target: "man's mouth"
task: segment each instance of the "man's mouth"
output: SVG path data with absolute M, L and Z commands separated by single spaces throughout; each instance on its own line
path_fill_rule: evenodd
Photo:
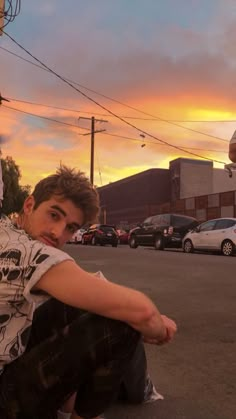
M 57 247 L 57 242 L 52 239 L 49 238 L 45 236 L 41 236 L 41 241 L 47 245 L 49 246 L 56 247 Z

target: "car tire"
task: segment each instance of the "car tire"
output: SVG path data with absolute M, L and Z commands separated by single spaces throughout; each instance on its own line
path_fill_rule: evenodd
M 154 242 L 155 251 L 156 250 L 164 250 L 164 244 L 162 236 L 159 234 L 155 237 Z
M 130 248 L 133 248 L 134 249 L 138 247 L 137 241 L 135 236 L 131 236 L 130 239 L 130 243 L 129 241 Z
M 232 241 L 228 239 L 227 239 L 223 241 L 221 248 L 222 254 L 225 256 L 231 256 L 233 255 L 235 251 L 235 247 Z
M 194 251 L 194 247 L 192 241 L 189 239 L 188 239 L 184 241 L 183 250 L 186 253 L 193 253 Z
M 87 245 L 87 243 L 83 237 L 82 236 L 81 244 L 83 245 Z
M 93 236 L 91 240 L 91 244 L 94 246 L 96 246 L 97 242 L 97 240 L 95 236 Z

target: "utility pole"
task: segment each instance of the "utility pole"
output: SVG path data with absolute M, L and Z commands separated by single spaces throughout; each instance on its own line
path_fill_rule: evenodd
M 77 118 L 80 120 L 90 120 L 91 122 L 91 131 L 90 133 L 82 134 L 83 136 L 90 135 L 91 133 L 91 138 L 90 157 L 90 181 L 92 184 L 93 186 L 94 182 L 94 157 L 95 137 L 95 133 L 103 132 L 107 130 L 104 129 L 100 130 L 95 130 L 95 123 L 98 122 L 102 123 L 103 122 L 109 122 L 106 120 L 101 119 L 96 119 L 93 115 L 91 118 L 81 117 Z
M 5 0 L 0 0 L 0 37 L 2 34 L 2 30 L 4 26 L 4 16 L 5 4 Z

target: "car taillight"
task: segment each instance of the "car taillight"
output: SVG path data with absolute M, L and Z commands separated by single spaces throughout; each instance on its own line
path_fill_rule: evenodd
M 168 234 L 171 234 L 169 235 L 173 234 L 174 228 L 173 230 L 173 226 L 170 226 L 168 229 Z

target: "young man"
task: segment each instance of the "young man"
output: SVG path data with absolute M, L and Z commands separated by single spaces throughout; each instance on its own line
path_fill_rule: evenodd
M 176 332 L 176 323 L 161 314 L 151 300 L 141 292 L 117 285 L 109 281 L 100 281 L 93 275 L 86 272 L 77 265 L 72 258 L 60 249 L 79 227 L 95 220 L 99 209 L 97 193 L 83 174 L 62 166 L 55 174 L 44 179 L 37 184 L 32 195 L 27 198 L 15 227 L 4 215 L 0 222 L 0 419 L 54 418 L 56 412 L 71 395 L 77 392 L 74 417 L 93 418 L 105 410 L 117 395 L 121 381 L 142 337 L 147 342 L 154 344 L 162 344 L 171 340 Z

